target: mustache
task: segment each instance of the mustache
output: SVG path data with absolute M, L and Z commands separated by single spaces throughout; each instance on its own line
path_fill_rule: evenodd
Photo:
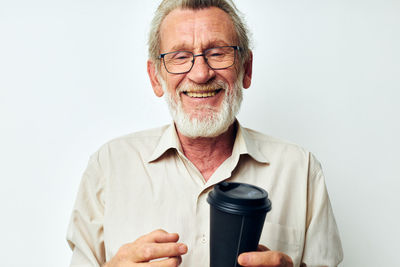
M 215 91 L 220 89 L 227 90 L 228 88 L 228 84 L 222 81 L 218 80 L 214 80 L 204 84 L 198 84 L 190 82 L 185 83 L 177 87 L 177 91 L 176 89 L 177 94 L 187 92 L 204 92 Z

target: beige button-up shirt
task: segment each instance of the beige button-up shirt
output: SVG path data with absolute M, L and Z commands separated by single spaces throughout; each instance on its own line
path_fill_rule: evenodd
M 215 184 L 224 180 L 249 183 L 264 188 L 269 194 L 272 204 L 272 209 L 267 215 L 260 242 L 273 250 L 279 250 L 291 256 L 296 267 L 303 261 L 309 266 L 337 266 L 343 257 L 340 239 L 327 192 L 321 167 L 313 155 L 299 146 L 285 142 L 239 126 L 232 154 L 215 172 L 207 182 L 193 164 L 183 155 L 174 125 L 169 125 L 161 128 L 136 133 L 113 140 L 103 146 L 91 158 L 82 179 L 67 234 L 67 239 L 73 251 L 71 266 L 99 266 L 113 257 L 122 245 L 134 241 L 139 237 L 156 229 L 179 233 L 181 242 L 187 244 L 189 251 L 182 258 L 182 267 L 201 267 L 209 265 L 209 205 L 206 200 L 208 194 Z

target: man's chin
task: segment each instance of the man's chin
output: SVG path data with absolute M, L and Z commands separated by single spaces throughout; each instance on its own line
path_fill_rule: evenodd
M 212 117 L 197 116 L 197 118 L 193 118 L 189 119 L 188 115 L 184 120 L 182 117 L 174 119 L 176 127 L 181 134 L 187 137 L 192 138 L 211 138 L 216 137 L 222 134 L 228 130 L 229 126 L 233 123 L 230 119 L 224 118 L 218 118 L 218 114 L 214 113 Z
M 195 113 L 189 114 L 186 116 L 191 119 L 189 119 L 191 123 L 196 123 L 194 122 L 201 123 L 206 123 L 210 121 L 213 121 L 217 115 L 213 112 L 208 111 L 208 112 Z
M 198 106 L 192 108 L 188 110 L 185 108 L 182 109 L 186 116 L 200 120 L 212 117 L 219 113 L 221 108 L 220 107 L 216 107 L 209 105 L 196 105 Z

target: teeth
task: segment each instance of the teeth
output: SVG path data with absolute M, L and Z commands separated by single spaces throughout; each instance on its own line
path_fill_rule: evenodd
M 190 92 L 186 92 L 186 94 L 190 97 L 202 98 L 215 96 L 217 93 L 217 91 L 212 91 L 203 93 Z

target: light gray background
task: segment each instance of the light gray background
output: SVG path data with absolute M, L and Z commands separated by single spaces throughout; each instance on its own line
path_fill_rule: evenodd
M 90 155 L 109 139 L 131 132 L 157 126 L 171 122 L 164 100 L 154 97 L 146 72 L 146 39 L 149 23 L 158 1 L 106 0 L 37 0 L 0 0 L 0 166 L 1 170 L 0 203 L 0 242 L 1 266 L 32 266 L 51 267 L 68 265 L 71 254 L 65 240 L 66 229 L 81 176 Z M 394 266 L 400 249 L 399 210 L 400 196 L 399 143 L 400 51 L 400 1 L 380 0 L 340 0 L 336 1 L 298 0 L 238 0 L 237 5 L 245 15 L 254 40 L 254 73 L 252 87 L 247 91 L 239 118 L 242 124 L 275 136 L 298 143 L 315 153 L 323 164 L 327 184 L 343 243 L 346 258 L 341 266 Z

